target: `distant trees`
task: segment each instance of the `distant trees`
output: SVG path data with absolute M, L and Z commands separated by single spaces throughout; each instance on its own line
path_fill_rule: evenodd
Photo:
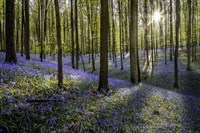
M 6 55 L 5 62 L 16 63 L 17 61 L 15 46 L 14 39 L 14 33 L 15 29 L 14 24 L 15 26 L 14 19 L 14 14 L 15 16 L 14 7 L 15 4 L 13 3 L 16 1 L 12 0 L 6 0 Z
M 101 25 L 100 30 L 100 69 L 99 82 L 99 86 L 98 88 L 99 92 L 106 93 L 109 91 L 108 82 L 108 44 L 109 28 L 109 19 L 108 4 L 108 0 L 101 0 L 101 16 L 100 20 Z
M 108 77 L 107 73 L 108 63 L 105 59 L 107 56 L 105 53 L 109 54 L 109 58 L 115 67 L 120 66 L 122 71 L 127 63 L 125 58 L 130 57 L 130 74 L 131 82 L 136 83 L 140 82 L 140 73 L 138 49 L 144 50 L 144 56 L 142 53 L 141 57 L 144 57 L 145 65 L 144 69 L 146 72 L 153 69 L 154 63 L 158 54 L 157 49 L 162 48 L 165 53 L 165 65 L 167 62 L 167 55 L 169 52 L 169 58 L 172 62 L 174 54 L 175 70 L 175 79 L 177 80 L 178 76 L 178 48 L 180 47 L 187 46 L 187 71 L 191 70 L 191 61 L 195 61 L 197 57 L 196 54 L 198 50 L 197 45 L 200 41 L 200 34 L 197 32 L 200 31 L 200 23 L 198 22 L 199 8 L 200 1 L 184 0 L 185 1 L 164 0 L 144 0 L 140 1 L 128 0 L 119 0 L 101 1 L 102 7 L 102 12 L 100 16 L 101 4 L 96 0 L 71 0 L 69 1 L 65 0 L 59 3 L 62 7 L 61 12 L 62 16 L 59 21 L 61 26 L 60 31 L 63 36 L 59 42 L 66 44 L 62 46 L 64 54 L 71 54 L 71 65 L 73 69 L 79 69 L 79 56 L 83 64 L 85 70 L 84 57 L 86 57 L 89 63 L 85 65 L 92 65 L 86 68 L 92 68 L 92 72 L 98 70 L 98 66 L 94 66 L 98 63 L 98 55 L 101 55 L 101 68 L 100 77 Z M 4 0 L 0 5 L 0 49 L 5 51 L 5 45 L 7 52 L 12 52 L 6 59 L 11 58 L 15 60 L 15 49 L 23 55 L 25 52 L 26 59 L 30 60 L 30 53 L 40 54 L 41 61 L 45 60 L 45 56 L 49 51 L 51 59 L 55 59 L 57 52 L 60 46 L 55 44 L 56 30 L 55 24 L 56 20 L 54 5 L 55 7 L 55 1 L 47 0 L 38 0 L 34 1 L 26 0 L 18 0 L 14 3 L 16 6 L 16 24 L 12 24 L 13 25 L 4 21 L 5 17 L 7 22 L 15 18 L 6 18 L 7 13 L 4 9 L 8 10 L 4 4 L 9 2 Z M 104 81 L 100 81 L 101 87 L 100 88 L 107 90 L 107 80 Z M 156 9 L 161 18 L 155 21 L 153 15 Z M 16 25 L 15 33 L 12 37 L 12 30 L 4 30 L 7 28 L 12 29 Z M 108 3 L 108 25 L 104 26 L 107 22 L 106 8 Z M 9 40 L 4 39 L 5 34 L 9 36 Z M 111 31 L 107 33 L 106 27 Z M 172 13 L 176 7 L 176 12 Z M 178 22 L 178 18 L 183 21 Z M 12 43 L 16 43 L 16 48 Z M 100 21 L 101 16 L 103 20 Z M 59 61 L 61 57 L 59 54 Z M 177 81 L 175 85 L 177 88 Z M 7 27 L 4 27 L 5 23 Z M 127 54 L 125 57 L 125 51 Z M 170 48 L 168 53 L 168 48 Z
M 63 85 L 63 75 L 62 60 L 62 50 L 61 35 L 61 31 L 60 20 L 60 16 L 59 7 L 58 0 L 54 0 L 55 6 L 56 22 L 57 36 L 58 52 L 58 85 L 61 89 Z

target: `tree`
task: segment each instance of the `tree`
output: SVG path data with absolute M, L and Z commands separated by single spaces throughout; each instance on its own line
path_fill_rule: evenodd
M 179 40 L 179 34 L 180 20 L 180 0 L 176 0 L 176 43 L 175 50 L 174 65 L 175 71 L 174 78 L 175 82 L 174 83 L 174 88 L 179 88 L 178 81 L 178 54 Z
M 2 25 L 1 27 L 1 20 L 0 22 L 0 46 L 2 51 L 3 49 L 2 36 L 2 27 L 1 29 Z
M 5 62 L 14 63 L 18 62 L 17 61 L 16 53 L 15 49 L 14 36 L 14 28 L 15 30 L 14 23 L 14 2 L 16 1 L 12 0 L 6 0 L 6 55 Z
M 17 7 L 17 11 L 16 20 L 17 18 L 16 23 L 16 52 L 19 52 L 19 32 L 20 24 L 19 17 L 20 19 L 19 14 L 20 10 L 19 12 L 20 6 L 19 2 L 18 0 Z
M 138 0 L 131 0 L 131 12 L 130 29 L 130 72 L 131 82 L 133 83 L 137 83 L 139 82 L 138 71 L 138 65 L 137 58 L 138 54 L 137 53 L 138 37 Z
M 108 4 L 108 0 L 101 0 L 101 18 L 100 37 L 100 73 L 99 82 L 99 86 L 98 88 L 99 92 L 103 93 L 107 93 L 109 91 L 108 82 L 108 44 L 109 28 L 109 19 Z
M 30 60 L 30 29 L 29 14 L 29 0 L 25 0 L 25 49 L 26 59 L 29 60 Z
M 165 2 L 164 7 L 164 11 L 165 19 L 164 17 L 165 29 L 165 66 L 167 63 L 167 28 L 168 30 L 167 25 L 167 6 Z
M 25 6 L 24 2 L 26 1 L 22 0 L 22 16 L 21 29 L 21 56 L 23 56 L 24 52 L 24 20 L 25 22 L 24 18 L 25 20 L 24 15 L 24 10 Z
M 187 34 L 187 71 L 191 71 L 191 47 L 190 49 L 191 45 L 191 0 L 187 0 L 189 13 L 188 19 Z
M 87 30 L 88 36 L 88 51 L 89 55 L 88 53 L 89 56 L 89 64 L 91 59 L 90 58 L 91 58 L 90 55 L 90 50 L 91 52 L 90 47 L 91 42 L 90 39 L 90 34 L 91 28 L 90 30 L 91 18 L 90 9 L 90 5 L 89 0 L 86 0 L 87 10 L 88 26 L 88 32 Z
M 173 11 L 172 6 L 172 0 L 170 0 L 170 61 L 174 60 L 173 59 L 172 57 L 172 53 L 173 49 L 172 51 L 173 39 L 173 30 L 172 17 L 173 14 L 172 9 Z
M 94 13 L 94 9 L 92 8 L 93 6 L 92 4 L 91 9 L 91 29 L 92 43 L 92 71 L 93 73 L 96 69 L 95 68 L 95 63 L 94 50 L 94 32 L 95 34 L 94 23 L 95 23 L 94 20 L 95 17 L 93 11 Z
M 75 0 L 75 24 L 76 38 L 76 69 L 80 68 L 79 67 L 79 41 L 78 38 L 79 40 L 78 36 L 79 32 L 78 34 L 78 15 L 77 11 L 78 13 L 77 4 L 77 0 Z
M 112 47 L 113 61 L 115 63 L 115 67 L 117 67 L 117 63 L 116 50 L 116 37 L 115 26 L 115 22 L 114 9 L 113 0 L 111 0 L 112 14 L 112 39 L 113 39 L 112 43 L 113 43 Z
M 73 9 L 73 0 L 71 0 L 71 58 L 72 68 L 74 69 L 75 68 L 74 59 L 74 22 Z
M 144 8 L 145 22 L 145 36 L 144 34 L 145 38 L 144 36 L 144 41 L 146 49 L 146 55 L 147 57 L 146 56 L 147 62 L 147 66 L 149 66 L 149 52 L 148 48 L 149 50 L 148 39 L 148 5 L 147 7 L 148 1 L 146 0 L 144 2 Z
M 58 87 L 62 88 L 63 84 L 63 76 L 62 61 L 62 50 L 61 37 L 61 33 L 60 18 L 59 7 L 58 0 L 54 0 L 55 5 L 56 17 L 56 27 L 57 35 L 58 51 Z
M 122 47 L 122 35 L 123 37 L 122 32 L 123 28 L 122 21 L 122 9 L 121 11 L 122 5 L 121 7 L 122 3 L 121 0 L 118 0 L 118 4 L 119 16 L 119 29 L 120 29 L 119 33 L 120 31 L 119 36 L 120 40 L 119 38 L 120 43 L 119 41 L 120 51 L 120 56 L 121 70 L 123 70 L 124 69 L 123 64 L 123 60 Z

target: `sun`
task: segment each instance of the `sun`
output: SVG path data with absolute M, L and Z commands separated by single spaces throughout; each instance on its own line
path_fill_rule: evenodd
M 153 17 L 156 22 L 159 22 L 161 17 L 161 16 L 160 12 L 157 11 L 155 12 Z

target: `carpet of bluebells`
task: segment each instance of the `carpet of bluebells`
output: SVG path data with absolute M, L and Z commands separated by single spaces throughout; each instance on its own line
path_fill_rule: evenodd
M 83 70 L 74 70 L 69 66 L 64 65 L 64 87 L 61 89 L 57 88 L 57 63 L 48 59 L 40 63 L 38 55 L 31 55 L 31 61 L 27 61 L 18 55 L 18 64 L 4 64 L 5 53 L 0 53 L 0 132 L 6 130 L 9 132 L 33 132 L 37 133 L 50 132 L 126 132 L 142 132 L 146 133 L 155 132 L 159 133 L 164 132 L 200 133 L 200 98 L 188 95 L 181 94 L 171 91 L 156 87 L 150 84 L 142 83 L 137 86 L 132 86 L 129 81 L 113 77 L 109 78 L 109 85 L 111 89 L 110 93 L 106 96 L 97 92 L 98 84 L 98 73 L 90 74 L 92 73 L 83 72 Z

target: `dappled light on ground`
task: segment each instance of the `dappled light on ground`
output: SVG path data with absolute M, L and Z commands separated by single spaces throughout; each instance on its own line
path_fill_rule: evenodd
M 0 75 L 1 79 L 0 84 L 0 100 L 1 98 L 0 126 L 7 128 L 9 132 L 24 131 L 35 132 L 39 131 L 76 132 L 189 132 L 200 132 L 200 117 L 195 117 L 200 115 L 200 99 L 190 96 L 180 94 L 160 88 L 144 83 L 134 86 L 127 80 L 118 79 L 113 77 L 108 79 L 111 90 L 107 96 L 101 94 L 97 91 L 98 85 L 98 74 L 85 73 L 81 70 L 74 70 L 67 66 L 64 66 L 64 86 L 61 90 L 57 88 L 57 63 L 47 60 L 43 62 L 39 62 L 39 56 L 32 55 L 32 61 L 26 61 L 18 55 L 19 64 L 3 64 L 3 56 L 4 54 L 0 53 Z

